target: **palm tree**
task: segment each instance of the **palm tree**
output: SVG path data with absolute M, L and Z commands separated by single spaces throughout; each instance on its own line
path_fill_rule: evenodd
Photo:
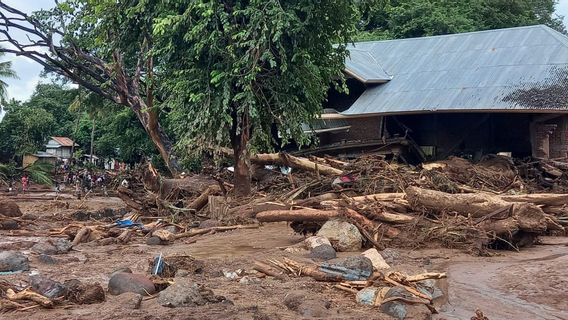
M 0 63 L 0 116 L 3 112 L 2 103 L 3 105 L 7 96 L 7 90 L 8 84 L 3 80 L 7 78 L 12 78 L 14 79 L 18 78 L 15 72 L 12 68 L 12 61 L 5 61 Z M 0 58 L 5 54 L 0 51 Z

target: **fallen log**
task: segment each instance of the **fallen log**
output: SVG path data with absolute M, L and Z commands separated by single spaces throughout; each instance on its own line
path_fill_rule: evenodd
M 267 164 L 276 164 L 309 171 L 315 171 L 327 175 L 342 175 L 344 170 L 337 169 L 327 165 L 314 162 L 307 159 L 293 156 L 286 153 L 275 153 L 273 154 L 258 154 L 251 156 L 250 161 L 259 164 L 269 165 Z
M 25 289 L 17 293 L 10 288 L 6 290 L 6 296 L 10 301 L 27 300 L 35 302 L 42 306 L 42 307 L 49 308 L 53 307 L 54 303 L 48 298 L 42 295 L 29 290 L 30 289 Z
M 280 273 L 275 270 L 270 266 L 264 263 L 259 261 L 255 261 L 253 269 L 262 273 L 266 275 L 271 276 L 275 278 L 280 280 L 284 280 L 285 278 L 284 274 L 280 272 Z
M 508 202 L 525 202 L 532 203 L 536 205 L 549 206 L 559 206 L 568 205 L 568 194 L 551 194 L 548 193 L 544 194 L 534 194 L 518 195 L 500 196 L 501 199 Z
M 406 191 L 409 202 L 417 211 L 424 209 L 435 214 L 448 213 L 454 212 L 460 215 L 483 221 L 479 225 L 486 229 L 494 230 L 498 234 L 509 234 L 517 230 L 536 233 L 542 233 L 547 230 L 564 230 L 559 224 L 555 223 L 553 217 L 544 213 L 543 210 L 534 204 L 522 202 L 508 202 L 497 196 L 486 194 L 452 194 L 415 187 L 408 187 Z M 484 221 L 487 215 L 492 217 Z M 504 212 L 494 216 L 496 212 L 500 212 Z M 509 210 L 503 210 L 509 208 Z
M 208 187 L 201 193 L 201 194 L 188 205 L 188 208 L 197 211 L 201 210 L 201 209 L 207 205 L 209 196 L 212 192 L 214 188 Z

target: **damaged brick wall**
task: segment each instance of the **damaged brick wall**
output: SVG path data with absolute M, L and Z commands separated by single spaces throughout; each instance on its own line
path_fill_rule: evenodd
M 566 158 L 568 155 L 568 116 L 556 116 L 552 115 L 550 120 L 541 121 L 535 120 L 531 125 L 532 153 L 533 157 L 547 159 Z
M 359 141 L 376 140 L 381 139 L 381 117 L 365 117 L 363 118 L 348 119 L 347 122 L 351 127 L 348 132 L 329 133 L 321 134 L 320 137 L 320 144 L 322 145 L 348 141 Z

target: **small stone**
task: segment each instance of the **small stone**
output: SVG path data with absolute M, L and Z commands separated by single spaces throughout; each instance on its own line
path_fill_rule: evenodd
M 317 260 L 326 260 L 335 259 L 337 256 L 336 252 L 332 246 L 328 244 L 322 244 L 312 249 L 309 255 L 310 258 Z
M 395 300 L 393 301 L 381 304 L 380 310 L 385 313 L 397 319 L 408 319 L 427 320 L 431 319 L 432 315 L 431 311 L 423 304 L 407 304 L 403 302 Z M 394 287 L 389 289 L 384 298 L 385 300 L 391 298 L 395 297 L 399 297 L 409 299 L 415 299 L 412 294 L 405 289 L 401 287 Z
M 312 236 L 310 237 L 309 237 L 304 240 L 304 244 L 307 249 L 312 249 L 321 245 L 331 245 L 330 241 L 326 238 L 321 236 Z
M 176 277 L 186 277 L 190 275 L 190 272 L 188 270 L 182 269 L 180 269 L 176 271 L 175 276 Z
M 369 278 L 373 272 L 373 267 L 372 263 L 368 258 L 361 255 L 342 258 L 337 258 L 326 262 L 321 264 L 320 269 L 321 271 L 329 273 L 338 274 L 346 280 L 365 280 Z
M 380 252 L 381 255 L 388 264 L 393 265 L 396 260 L 400 260 L 401 259 L 401 255 L 399 251 L 395 249 L 391 248 L 386 248 Z
M 21 212 L 19 207 L 15 201 L 5 199 L 1 199 L 3 200 L 0 200 L 0 216 L 11 217 L 18 217 L 22 216 L 22 212 Z
M 148 238 L 146 242 L 147 245 L 161 245 L 163 244 L 162 240 L 158 237 L 157 236 L 153 236 L 149 238 Z
M 51 256 L 46 254 L 40 254 L 38 257 L 38 261 L 42 263 L 52 265 L 57 264 L 57 260 Z
M 219 296 L 215 296 L 211 290 L 193 283 L 188 280 L 178 281 L 161 292 L 158 297 L 158 303 L 163 306 L 168 307 L 183 307 L 200 306 L 209 303 L 217 303 L 227 301 L 224 297 Z
M 114 299 L 114 302 L 122 309 L 128 309 L 135 310 L 140 309 L 143 298 L 143 296 L 139 294 L 131 292 L 127 292 L 125 293 L 120 295 Z
M 243 276 L 239 281 L 240 284 L 248 285 L 253 284 L 257 284 L 261 282 L 260 278 L 248 276 Z
M 302 291 L 292 291 L 286 295 L 284 301 L 284 305 L 291 310 L 296 312 L 300 315 L 307 318 L 329 318 L 329 309 L 331 305 L 329 301 L 324 301 L 313 297 L 313 293 Z
M 381 288 L 373 287 L 367 287 L 357 292 L 356 297 L 356 302 L 360 304 L 373 306 L 374 305 L 378 295 L 379 295 Z
M 1 222 L 0 223 L 0 230 L 15 230 L 20 228 L 18 221 L 14 220 L 5 220 Z
M 15 251 L 2 251 L 0 254 L 0 272 L 9 272 L 24 271 L 29 270 L 29 261 L 27 257 L 23 254 L 19 252 Z
M 373 265 L 373 268 L 377 271 L 386 270 L 390 269 L 390 267 L 386 262 L 381 255 L 376 249 L 372 248 L 362 253 L 362 255 L 370 259 Z
M 221 222 L 217 220 L 212 219 L 208 219 L 208 220 L 203 221 L 199 224 L 199 228 L 205 228 L 216 227 L 221 225 Z
M 172 234 L 176 234 L 178 232 L 178 228 L 175 226 L 171 225 L 166 227 L 163 229 L 171 233 Z
M 122 272 L 118 272 L 113 275 L 110 279 L 108 285 L 108 290 L 111 295 L 119 295 L 126 292 L 132 292 L 140 294 L 144 296 L 154 294 L 156 291 L 154 284 L 149 278 L 144 275 L 140 274 L 135 274 Z
M 317 233 L 317 236 L 321 236 L 327 238 L 332 244 L 336 250 L 342 252 L 357 251 L 361 250 L 363 238 L 357 227 L 350 223 L 338 220 L 328 220 Z
M 58 238 L 56 239 L 48 239 L 45 241 L 36 243 L 31 249 L 34 253 L 43 254 L 53 255 L 67 253 L 71 248 L 71 242 L 65 239 Z
M 163 242 L 167 242 L 174 241 L 175 239 L 175 235 L 169 231 L 164 229 L 161 229 L 157 230 L 152 233 L 152 237 L 157 237 Z
M 60 283 L 40 275 L 30 276 L 30 281 L 32 289 L 36 292 L 51 299 L 53 299 L 64 296 L 66 293 L 66 287 Z

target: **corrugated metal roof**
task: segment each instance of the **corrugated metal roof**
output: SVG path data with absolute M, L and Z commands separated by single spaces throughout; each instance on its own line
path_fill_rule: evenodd
M 51 139 L 58 143 L 60 146 L 64 146 L 69 147 L 73 146 L 74 142 L 74 141 L 67 137 L 62 137 L 52 136 Z
M 391 80 L 391 78 L 368 51 L 358 50 L 351 47 L 349 56 L 346 60 L 345 67 L 345 72 L 364 83 L 384 83 Z
M 372 62 L 359 52 L 365 51 L 371 55 L 393 79 L 387 83 L 368 88 L 361 96 L 343 115 L 440 111 L 488 111 L 548 109 L 559 110 L 566 100 L 564 107 L 568 111 L 568 86 L 564 97 L 551 99 L 557 102 L 555 106 L 547 106 L 545 98 L 540 106 L 534 101 L 528 102 L 516 97 L 526 97 L 529 90 L 542 90 L 553 85 L 557 87 L 568 79 L 568 37 L 561 34 L 544 25 L 421 38 L 356 43 L 351 52 L 358 52 L 352 59 L 357 61 L 356 66 Z M 555 92 L 561 95 L 563 90 L 547 90 L 548 94 Z M 348 60 L 347 65 L 354 64 Z

